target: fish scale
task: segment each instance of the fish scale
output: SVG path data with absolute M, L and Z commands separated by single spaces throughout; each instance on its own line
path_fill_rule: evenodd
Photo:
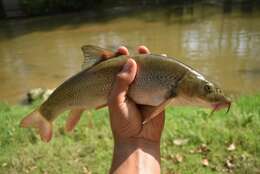
M 157 115 L 172 101 L 177 105 L 181 103 L 183 105 L 192 105 L 206 107 L 215 110 L 225 107 L 230 107 L 231 102 L 223 93 L 215 83 L 209 81 L 201 74 L 197 71 L 174 58 L 151 54 L 146 54 L 142 55 L 134 55 L 130 57 L 135 60 L 137 65 L 137 72 L 133 83 L 130 85 L 127 96 L 131 98 L 135 103 L 143 105 L 143 109 L 150 115 L 144 122 L 145 123 Z M 69 118 L 73 119 L 74 116 L 78 121 L 82 111 L 103 106 L 107 104 L 107 99 L 117 74 L 119 73 L 129 57 L 130 56 L 119 56 L 108 50 L 89 45 L 82 48 L 85 58 L 83 67 L 84 69 L 61 84 L 40 107 L 23 119 L 21 123 L 22 127 L 28 127 L 32 126 L 38 128 L 42 139 L 46 141 L 50 140 L 52 132 L 51 131 L 52 127 L 51 122 L 61 113 L 67 110 L 71 110 L 71 114 Z

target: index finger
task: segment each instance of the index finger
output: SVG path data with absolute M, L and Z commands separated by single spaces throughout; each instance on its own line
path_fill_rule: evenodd
M 128 49 L 124 46 L 121 46 L 117 49 L 116 54 L 117 55 L 119 56 L 120 55 L 129 55 L 129 53 Z

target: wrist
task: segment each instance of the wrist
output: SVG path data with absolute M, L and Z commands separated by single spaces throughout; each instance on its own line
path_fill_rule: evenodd
M 119 139 L 115 138 L 114 146 L 114 150 L 123 150 L 123 151 L 127 149 L 141 149 L 148 150 L 148 151 L 152 150 L 152 152 L 160 152 L 160 142 L 148 140 L 140 137 L 132 137 L 128 138 L 123 138 Z
M 160 173 L 160 142 L 156 142 L 149 140 L 148 140 L 141 138 L 128 138 L 126 139 L 119 139 L 121 140 L 116 139 L 115 142 L 114 149 L 113 160 L 110 173 L 118 173 L 116 174 L 123 173 L 147 173 L 156 174 Z

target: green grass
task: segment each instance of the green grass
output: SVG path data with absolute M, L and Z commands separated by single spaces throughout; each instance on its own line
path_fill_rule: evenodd
M 166 123 L 161 143 L 162 165 L 162 173 L 181 174 L 208 174 L 225 173 L 248 174 L 255 174 L 260 173 L 260 95 L 242 97 L 233 103 L 231 111 L 227 114 L 223 111 L 218 112 L 209 117 L 208 110 L 188 108 L 168 108 L 166 115 Z M 0 102 L 0 174 L 44 173 L 53 174 L 77 174 L 90 173 L 94 174 L 107 173 L 110 167 L 113 143 L 112 136 L 110 129 L 107 110 L 104 109 L 97 111 L 86 112 L 84 116 L 73 133 L 69 134 L 65 134 L 63 128 L 66 113 L 55 122 L 55 135 L 51 142 L 47 144 L 40 141 L 39 137 L 35 134 L 34 130 L 19 128 L 19 120 L 35 108 L 38 103 L 31 106 L 10 106 Z M 232 142 L 236 148 L 232 151 L 228 151 L 227 148 Z M 175 142 L 178 140 L 186 140 L 186 143 L 177 146 Z M 208 166 L 204 166 L 201 162 L 205 158 L 209 162 Z

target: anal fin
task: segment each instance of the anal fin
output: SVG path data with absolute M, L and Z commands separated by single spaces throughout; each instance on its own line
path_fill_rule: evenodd
M 81 117 L 81 116 L 85 109 L 81 108 L 77 108 L 79 109 L 72 109 L 69 114 L 69 116 L 66 123 L 65 127 L 65 131 L 69 132 L 73 130 L 76 125 L 79 121 Z
M 97 110 L 103 108 L 107 106 L 107 104 L 102 104 L 104 105 L 101 105 L 95 108 Z

